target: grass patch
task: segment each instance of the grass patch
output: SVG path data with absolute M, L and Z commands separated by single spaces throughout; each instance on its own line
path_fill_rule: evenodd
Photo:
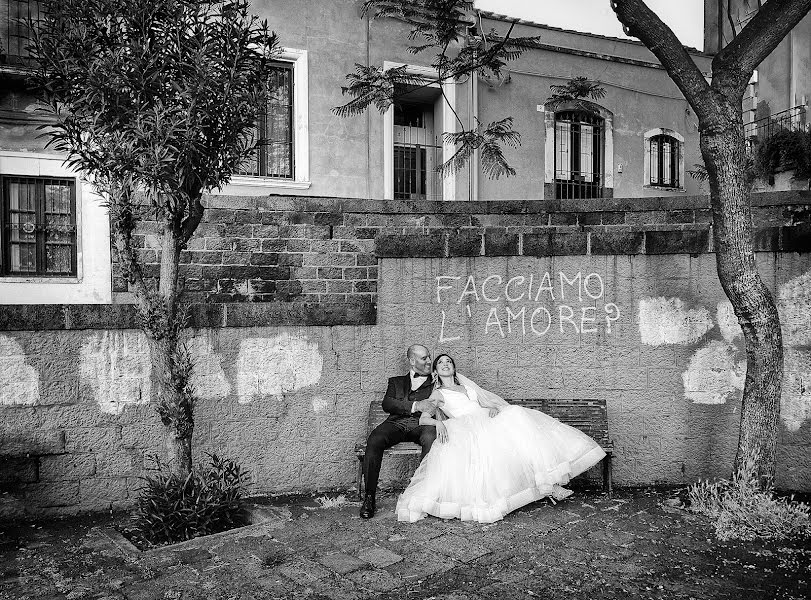
M 789 498 L 776 498 L 772 488 L 762 489 L 758 484 L 754 459 L 748 458 L 742 462 L 740 471 L 734 474 L 732 480 L 701 481 L 688 487 L 691 511 L 710 517 L 714 522 L 718 540 L 753 540 L 757 539 L 772 540 L 811 539 L 811 506 Z

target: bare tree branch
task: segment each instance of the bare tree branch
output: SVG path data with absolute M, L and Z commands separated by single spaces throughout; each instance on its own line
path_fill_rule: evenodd
M 677 86 L 699 116 L 707 116 L 707 106 L 706 101 L 710 99 L 711 89 L 701 72 L 671 29 L 649 8 L 643 0 L 611 0 L 611 5 L 627 34 L 640 39 L 654 54 L 666 69 Z
M 768 0 L 748 22 L 738 35 L 716 55 L 713 61 L 713 69 L 714 77 L 713 86 L 718 88 L 739 87 L 743 89 L 748 82 L 754 69 L 775 49 L 780 42 L 811 10 L 811 0 Z

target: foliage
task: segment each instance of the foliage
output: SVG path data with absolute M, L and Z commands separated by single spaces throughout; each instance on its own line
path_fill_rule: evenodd
M 775 174 L 785 170 L 794 169 L 794 179 L 806 179 L 811 177 L 811 131 L 780 129 L 772 135 L 764 140 L 756 143 L 754 166 L 756 176 L 765 181 L 772 181 Z
M 458 147 L 455 153 L 439 167 L 443 174 L 456 172 L 462 168 L 476 150 L 480 152 L 482 167 L 486 175 L 492 179 L 498 179 L 504 175 L 508 176 L 515 175 L 515 170 L 509 166 L 501 150 L 500 144 L 505 144 L 514 148 L 520 145 L 520 134 L 512 129 L 512 118 L 508 117 L 499 121 L 491 122 L 486 128 L 482 128 L 481 123 L 477 120 L 478 129 L 459 132 L 447 132 L 442 135 L 444 140 Z
M 153 374 L 158 383 L 157 410 L 168 432 L 167 448 L 172 466 L 185 475 L 191 470 L 191 438 L 193 427 L 193 390 L 190 384 L 192 365 L 182 340 L 186 324 L 181 298 L 180 255 L 201 221 L 204 211 L 202 193 L 226 184 L 239 168 L 253 144 L 255 124 L 265 102 L 270 61 L 278 51 L 276 39 L 265 23 L 250 14 L 250 0 L 157 0 L 133 3 L 126 0 L 41 0 L 42 20 L 33 27 L 33 53 L 37 62 L 36 83 L 56 122 L 45 126 L 49 146 L 67 155 L 67 165 L 81 172 L 106 200 L 119 267 L 135 298 L 141 325 L 150 344 Z M 132 237 L 138 222 L 156 219 L 161 244 L 159 277 L 146 273 Z
M 155 475 L 142 478 L 145 484 L 139 496 L 135 516 L 137 526 L 145 538 L 152 544 L 173 543 L 226 530 L 244 525 L 247 517 L 243 497 L 248 476 L 235 462 L 210 454 L 208 468 L 201 465 L 184 477 L 172 472 L 156 458 Z
M 584 99 L 598 100 L 604 98 L 606 94 L 606 90 L 599 82 L 590 80 L 582 76 L 577 76 L 563 85 L 551 85 L 550 88 L 552 95 L 546 100 L 546 104 L 549 109 L 554 110 L 566 103 L 573 103 L 574 107 L 579 109 L 586 110 L 590 109 L 589 102 Z
M 493 30 L 486 34 L 475 30 L 470 15 L 473 10 L 473 2 L 468 0 L 366 0 L 361 13 L 372 18 L 393 18 L 409 26 L 408 39 L 416 43 L 408 47 L 409 52 L 416 55 L 430 50 L 434 55 L 431 65 L 438 75 L 434 78 L 412 75 L 405 66 L 384 71 L 381 67 L 355 65 L 355 71 L 346 76 L 349 85 L 342 87 L 343 94 L 352 97 L 348 102 L 333 109 L 334 114 L 344 117 L 359 115 L 373 106 L 382 113 L 403 96 L 417 88 L 440 85 L 440 92 L 444 95 L 441 84 L 447 81 L 459 81 L 475 72 L 486 78 L 500 78 L 507 63 L 519 57 L 528 46 L 537 41 L 538 37 L 511 37 L 512 27 L 503 38 Z M 503 154 L 502 143 L 514 148 L 520 144 L 520 136 L 512 130 L 512 117 L 494 121 L 484 128 L 477 121 L 475 127 L 467 128 L 445 97 L 446 102 L 455 115 L 459 132 L 443 132 L 443 139 L 457 147 L 453 157 L 437 168 L 444 174 L 452 173 L 462 168 L 478 149 L 484 172 L 491 178 L 514 175 Z
M 275 35 L 248 13 L 249 0 L 162 0 L 134 3 L 124 0 L 42 0 L 43 20 L 34 31 L 34 48 L 39 66 L 37 80 L 45 99 L 58 120 L 49 130 L 49 146 L 68 155 L 68 164 L 88 175 L 103 192 L 113 183 L 147 191 L 158 212 L 181 216 L 189 201 L 201 192 L 224 184 L 241 163 L 252 142 L 250 134 L 262 105 L 267 62 L 276 49 Z
M 741 462 L 731 481 L 721 480 L 716 482 L 700 481 L 688 488 L 692 511 L 712 518 L 715 522 L 716 536 L 723 541 L 733 539 L 743 540 L 764 539 L 778 540 L 804 538 L 811 539 L 811 506 L 787 499 L 775 499 L 771 486 L 761 487 L 758 482 L 757 462 L 751 452 Z

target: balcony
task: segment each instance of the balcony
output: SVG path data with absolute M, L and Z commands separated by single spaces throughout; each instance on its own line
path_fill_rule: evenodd
M 744 125 L 744 135 L 747 140 L 762 142 L 770 138 L 780 131 L 809 131 L 809 123 L 807 117 L 807 106 L 800 105 L 751 122 Z

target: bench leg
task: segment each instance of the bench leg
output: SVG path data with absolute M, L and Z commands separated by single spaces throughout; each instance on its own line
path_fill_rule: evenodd
M 611 498 L 613 494 L 612 475 L 612 466 L 611 461 L 612 457 L 611 454 L 607 454 L 603 461 L 603 491 L 607 494 L 608 498 Z
M 364 495 L 364 489 L 363 466 L 364 456 L 359 454 L 358 459 L 357 484 L 359 498 L 362 502 Z

